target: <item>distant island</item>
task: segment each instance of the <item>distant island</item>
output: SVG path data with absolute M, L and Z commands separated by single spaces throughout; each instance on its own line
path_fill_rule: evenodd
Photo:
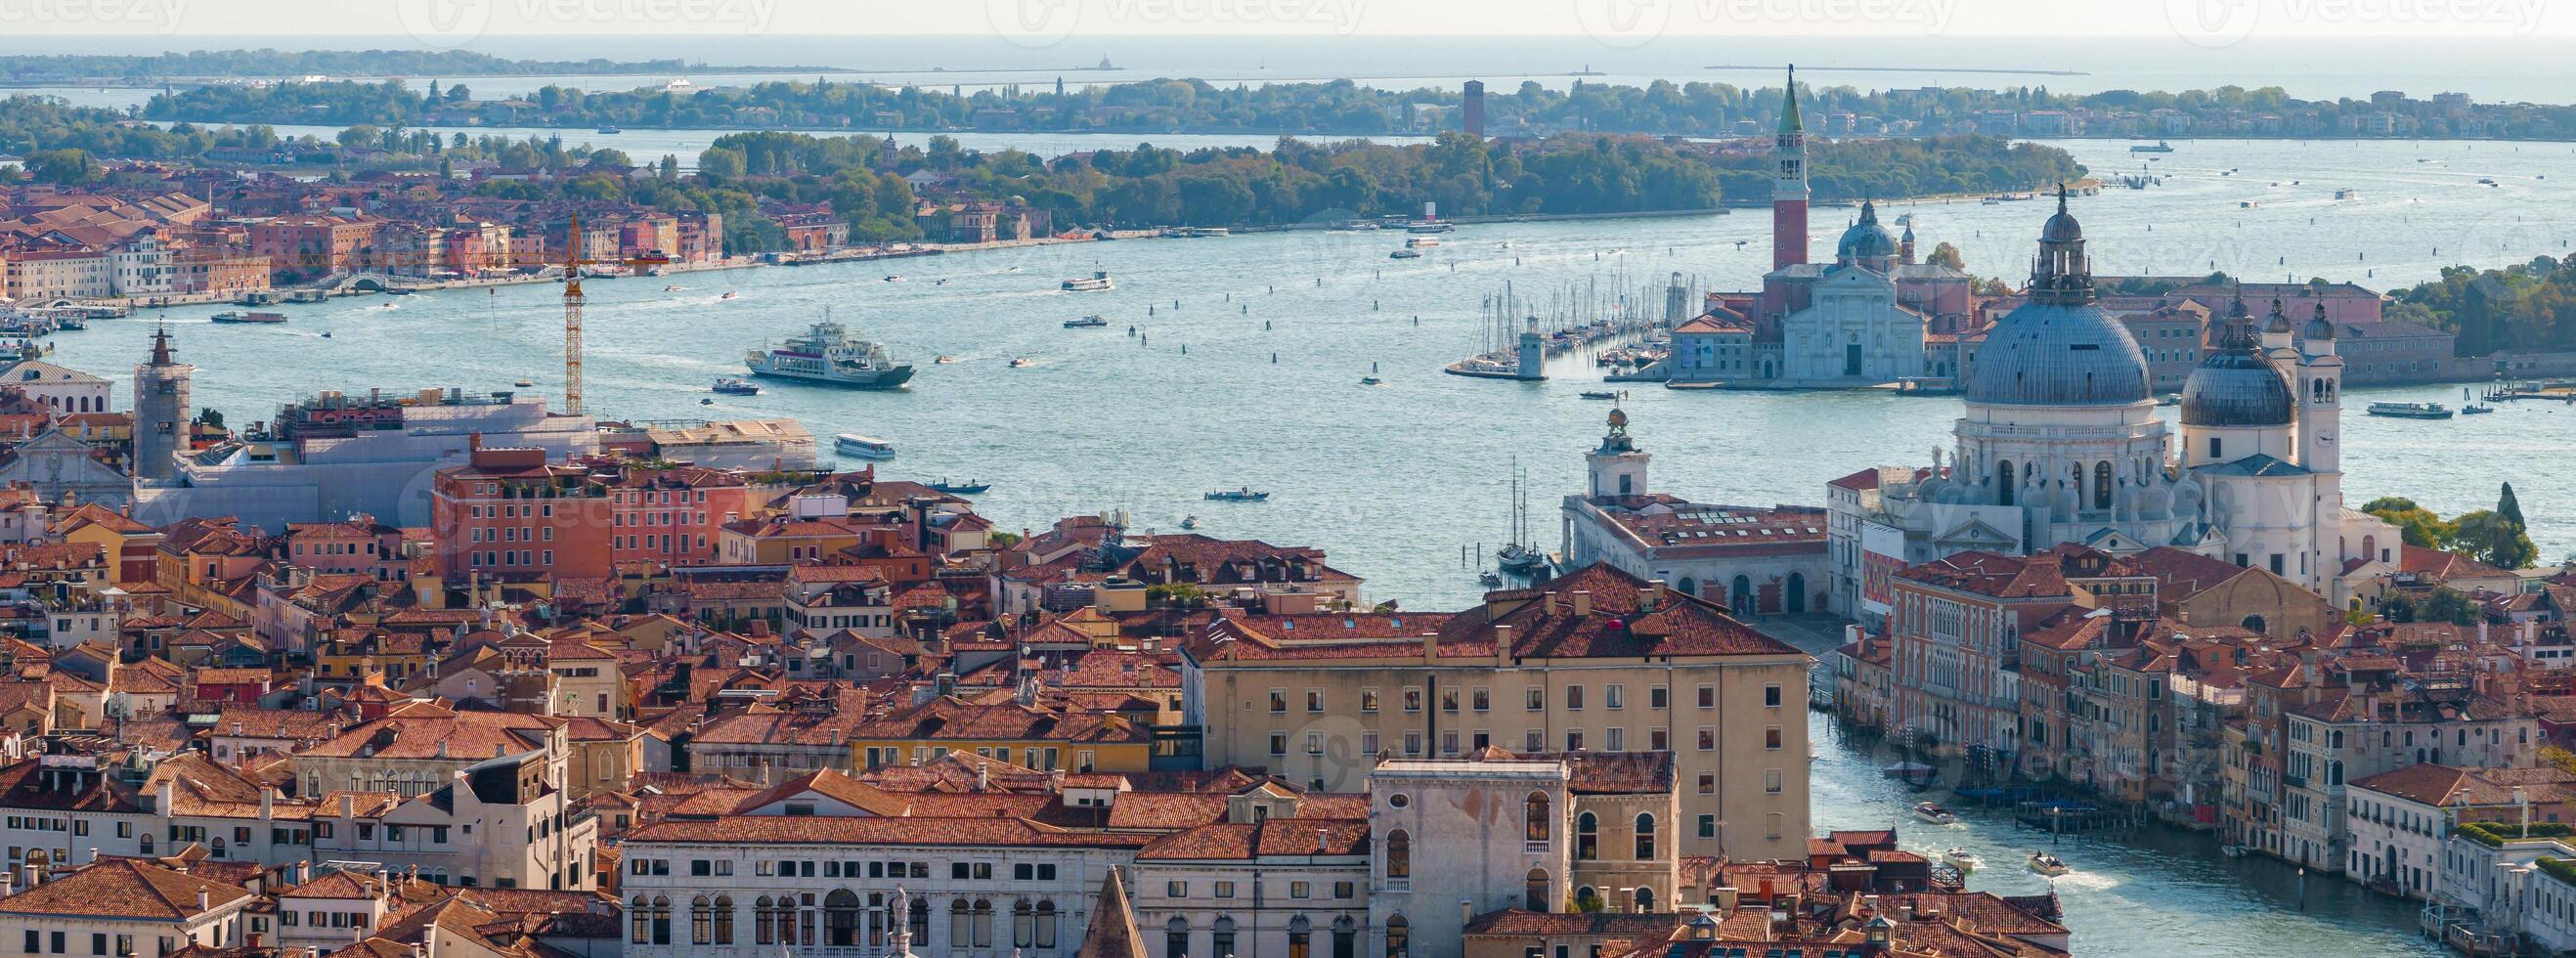
M 765 82 L 741 87 L 602 91 L 550 85 L 523 98 L 430 97 L 400 83 L 327 82 L 205 86 L 154 96 L 139 112 L 144 119 L 206 123 L 331 124 L 907 131 L 1190 132 L 1345 136 L 1424 135 L 1460 127 L 1465 94 L 1453 89 L 1383 90 L 1346 81 L 1222 86 L 1198 79 L 1157 79 L 1067 88 L 1059 82 L 970 91 L 823 79 Z M 1865 91 L 1847 85 L 1803 88 L 1808 130 L 1828 136 L 1916 136 L 1970 134 L 2032 138 L 2282 137 L 2576 139 L 2576 106 L 2477 103 L 2465 94 L 2441 93 L 2424 100 L 2387 90 L 2365 99 L 2299 100 L 2274 87 L 2064 95 L 2029 86 L 2000 89 L 1937 87 Z M 1488 135 L 1541 137 L 1566 131 L 1712 138 L 1759 135 L 1775 127 L 1781 91 L 1710 82 L 1609 85 L 1579 81 L 1562 91 L 1531 82 L 1486 94 L 1482 106 Z

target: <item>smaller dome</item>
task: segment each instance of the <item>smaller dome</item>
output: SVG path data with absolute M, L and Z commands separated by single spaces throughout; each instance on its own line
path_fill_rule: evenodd
M 1856 261 L 1862 259 L 1891 257 L 1897 254 L 1897 242 L 1879 222 L 1872 202 L 1865 201 L 1858 221 L 1849 227 L 1838 242 L 1836 256 L 1839 261 Z
M 2286 378 L 2256 350 L 2249 324 L 2240 319 L 2229 324 L 2220 350 L 2212 354 L 2188 375 L 2181 396 L 2181 421 L 2188 426 L 2222 427 L 2283 426 L 2291 423 L 2298 404 Z M 2277 311 L 2272 315 L 2276 323 L 2287 325 Z
M 2318 303 L 2312 318 L 2305 326 L 2302 338 L 2311 342 L 2322 341 L 2332 341 L 2335 337 L 2335 326 L 2327 319 L 2324 303 Z
M 2267 320 L 2264 332 L 2268 335 L 2285 335 L 2292 332 L 2292 327 L 2283 311 L 2281 302 L 2277 299 L 2272 302 L 2272 308 Z

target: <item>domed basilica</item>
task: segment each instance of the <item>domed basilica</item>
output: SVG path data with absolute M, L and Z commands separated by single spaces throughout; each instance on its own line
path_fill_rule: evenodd
M 2143 353 L 2124 323 L 2097 304 L 2083 233 L 2060 192 L 2057 212 L 2043 226 L 2026 302 L 1996 323 L 1963 370 L 1964 409 L 1949 449 L 1935 448 L 1928 468 L 1880 468 L 1835 481 L 1827 491 L 1836 606 L 1873 623 L 1887 612 L 1890 573 L 1970 549 L 2022 555 L 2070 542 L 2125 556 L 2164 545 L 2268 571 L 2328 596 L 2347 559 L 2367 559 L 2394 536 L 2383 523 L 2343 509 L 2338 448 L 2342 362 L 2334 353 L 2334 324 L 2310 320 L 2302 348 L 2276 300 L 2260 334 L 2241 298 L 2232 305 L 2221 343 L 2185 381 L 2178 432 L 2158 414 Z

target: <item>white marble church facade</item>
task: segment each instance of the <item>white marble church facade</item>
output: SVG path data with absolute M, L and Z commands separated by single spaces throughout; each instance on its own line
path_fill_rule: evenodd
M 1835 550 L 1833 595 L 1866 622 L 1887 614 L 1886 572 L 1974 549 L 2021 555 L 2072 541 L 2121 555 L 2167 545 L 2272 572 L 2330 596 L 2345 560 L 2370 552 L 2345 526 L 2369 520 L 2343 508 L 2338 447 L 2342 364 L 2335 354 L 2332 323 L 2313 322 L 2302 349 L 2277 307 L 2259 341 L 2240 302 L 2225 344 L 2188 378 L 2179 434 L 2157 414 L 2142 352 L 2122 323 L 2095 304 L 2082 232 L 2062 199 L 2044 229 L 2028 302 L 1999 321 L 1980 348 L 1965 384 L 1966 402 L 1948 450 L 1934 449 L 1929 468 L 1876 470 L 1874 482 L 1839 481 L 1828 493 L 1834 528 L 1851 531 Z

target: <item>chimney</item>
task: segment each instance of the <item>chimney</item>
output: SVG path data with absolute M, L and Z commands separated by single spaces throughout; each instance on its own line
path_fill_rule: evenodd
M 1422 638 L 1422 654 L 1425 662 L 1430 663 L 1438 660 L 1438 634 L 1433 631 L 1426 631 Z
M 1513 647 L 1514 629 L 1507 625 L 1495 625 L 1492 629 L 1495 645 L 1495 664 L 1499 667 L 1507 667 L 1512 663 L 1514 655 Z
M 1592 611 L 1592 593 L 1588 590 L 1575 590 L 1571 592 L 1572 615 L 1577 618 L 1588 617 Z
M 201 914 L 211 909 L 210 891 L 201 885 L 197 891 L 197 911 Z
M 990 787 L 990 763 L 979 763 L 977 767 L 976 786 L 978 793 L 988 791 Z
M 1665 580 L 1654 580 L 1639 589 L 1639 612 L 1648 611 L 1662 602 L 1666 586 Z
M 171 815 L 174 802 L 174 785 L 172 781 L 165 779 L 157 788 L 155 792 L 155 803 L 153 811 L 158 815 L 166 817 Z
M 263 785 L 260 790 L 259 813 L 260 821 L 269 821 L 273 819 L 274 813 L 274 802 L 279 792 L 272 786 Z
M 1065 770 L 1058 768 L 1048 771 L 1048 790 L 1050 794 L 1060 795 L 1063 789 L 1066 777 Z

